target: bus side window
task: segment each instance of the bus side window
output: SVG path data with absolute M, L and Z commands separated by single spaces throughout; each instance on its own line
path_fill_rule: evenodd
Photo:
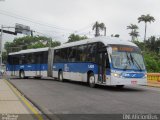
M 32 53 L 28 53 L 30 54 L 26 54 L 27 60 L 26 64 L 27 63 L 28 64 L 32 64 L 33 62 L 32 58 L 33 60 L 32 55 Z
M 86 53 L 87 45 L 80 45 L 82 46 L 78 46 L 77 49 L 77 60 L 82 62 L 86 61 L 86 58 L 87 54 Z
M 17 55 L 13 55 L 11 60 L 13 61 L 11 62 L 13 66 L 14 65 L 19 64 L 19 59 Z
M 19 59 L 19 64 L 22 64 L 22 59 L 20 54 Z
M 41 52 L 36 52 L 35 55 L 36 56 L 35 60 L 35 64 L 41 64 L 43 59 L 43 56 Z
M 19 59 L 19 63 L 22 64 L 26 64 L 27 62 L 27 58 L 26 54 L 22 54 L 18 57 L 21 57 Z
M 37 57 L 33 54 L 35 53 L 30 54 L 32 55 L 31 63 L 34 64 L 35 62 L 35 57 Z
M 46 64 L 48 61 L 47 62 L 48 58 L 48 52 L 46 51 L 41 51 L 43 52 L 39 52 L 39 54 L 41 58 L 40 63 L 42 64 Z
M 61 58 L 61 62 L 67 62 L 68 61 L 67 58 L 67 54 L 68 48 L 64 48 L 62 49 L 61 50 L 61 56 L 60 54 Z
M 43 55 L 44 59 L 43 57 L 44 60 L 43 63 L 47 64 L 48 62 L 48 51 L 47 51 L 43 52 L 44 57 Z
M 87 61 L 94 62 L 96 61 L 96 55 L 97 47 L 97 43 L 92 43 L 94 44 L 88 44 L 87 55 Z
M 12 56 L 8 56 L 7 63 L 11 65 L 13 65 L 13 61 L 14 57 Z
M 76 50 L 77 52 L 76 47 L 72 47 L 68 49 L 69 54 L 68 59 L 68 61 L 73 62 L 77 61 L 76 58 L 76 52 L 77 54 Z
M 54 62 L 59 62 L 60 58 L 60 50 L 55 50 L 54 53 Z
M 9 65 L 13 64 L 11 62 L 11 58 L 12 60 L 11 56 L 8 56 L 7 59 L 7 64 L 11 64 Z

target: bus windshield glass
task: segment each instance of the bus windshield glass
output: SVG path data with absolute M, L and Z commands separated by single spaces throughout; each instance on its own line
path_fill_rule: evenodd
M 112 46 L 112 53 L 111 57 L 112 61 L 112 67 L 116 69 L 131 70 L 145 70 L 145 66 L 144 64 L 143 57 L 142 57 L 140 49 L 137 47 L 129 46 L 119 45 L 115 46 L 116 45 Z

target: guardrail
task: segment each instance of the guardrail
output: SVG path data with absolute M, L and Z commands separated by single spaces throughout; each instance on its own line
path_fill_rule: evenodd
M 153 83 L 160 84 L 160 73 L 147 73 L 147 80 L 149 83 Z

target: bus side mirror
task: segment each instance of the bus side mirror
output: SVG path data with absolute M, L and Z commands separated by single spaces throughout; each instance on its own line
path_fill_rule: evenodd
M 112 48 L 110 47 L 108 47 L 107 50 L 109 54 L 112 54 Z

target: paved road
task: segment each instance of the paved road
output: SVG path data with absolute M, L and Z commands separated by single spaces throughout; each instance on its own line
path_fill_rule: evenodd
M 122 89 L 118 89 L 114 87 L 108 87 L 100 86 L 97 88 L 91 88 L 89 87 L 85 84 L 74 82 L 64 82 L 64 83 L 51 79 L 11 79 L 10 81 L 21 91 L 41 108 L 45 110 L 49 113 L 59 114 L 63 113 L 72 114 L 99 114 L 126 113 L 160 113 L 160 88 L 155 88 L 143 86 L 133 86 L 135 87 L 127 86 Z

